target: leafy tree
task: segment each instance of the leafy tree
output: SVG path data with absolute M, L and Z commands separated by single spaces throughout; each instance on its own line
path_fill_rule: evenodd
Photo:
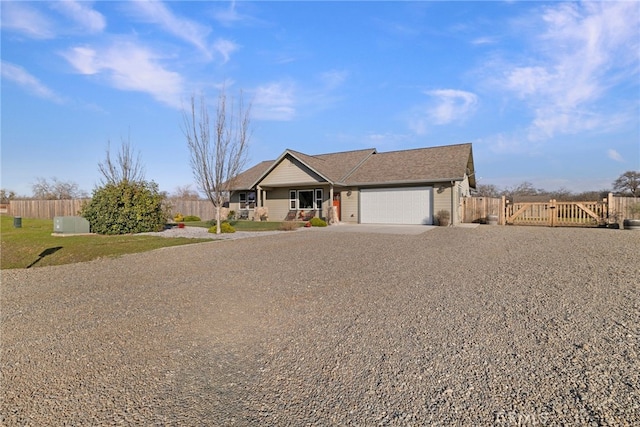
M 246 164 L 250 134 L 250 105 L 245 108 L 241 93 L 239 103 L 229 102 L 224 89 L 219 93 L 215 119 L 211 127 L 209 115 L 204 95 L 200 99 L 199 108 L 196 107 L 195 96 L 191 97 L 190 112 L 183 111 L 183 131 L 185 135 L 190 153 L 190 161 L 194 177 L 200 189 L 216 209 L 216 232 L 220 235 L 220 211 L 224 204 L 228 195 L 234 187 L 234 181 Z
M 617 178 L 612 184 L 613 190 L 617 192 L 621 195 L 631 195 L 632 197 L 636 197 L 640 196 L 640 171 L 626 171 Z
M 32 186 L 33 196 L 36 199 L 52 200 L 73 199 L 86 197 L 86 192 L 80 190 L 78 184 L 71 181 L 61 181 L 54 177 L 50 180 L 40 177 L 38 177 Z
M 15 192 L 11 190 L 7 190 L 3 188 L 1 189 L 0 190 L 0 203 L 5 204 L 7 204 L 12 200 L 16 198 L 16 194 Z
M 101 234 L 123 234 L 156 231 L 160 231 L 164 226 L 168 213 L 163 203 L 165 195 L 159 191 L 157 183 L 150 181 L 145 181 L 143 170 L 138 156 L 134 158 L 134 153 L 129 141 L 124 141 L 114 160 L 108 146 L 105 161 L 99 164 L 99 170 L 103 177 L 102 186 L 95 189 L 91 201 L 83 206 L 81 213 L 89 222 L 93 232 Z
M 164 196 L 158 191 L 158 186 L 154 182 L 140 181 L 134 182 L 122 181 L 118 183 L 108 183 L 94 190 L 92 200 L 83 206 L 81 215 L 89 221 L 93 232 L 100 234 L 122 234 L 159 231 L 163 229 L 167 215 L 163 205 Z

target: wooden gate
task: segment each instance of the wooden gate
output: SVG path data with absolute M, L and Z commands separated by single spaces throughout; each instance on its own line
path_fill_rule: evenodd
M 608 219 L 607 201 L 557 202 L 555 199 L 548 202 L 527 202 L 511 203 L 507 202 L 505 205 L 505 220 L 506 224 L 523 225 L 562 226 L 596 227 L 606 224 Z

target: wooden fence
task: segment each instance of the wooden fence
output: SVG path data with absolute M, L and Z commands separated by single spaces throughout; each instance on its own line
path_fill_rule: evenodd
M 632 205 L 640 201 L 631 197 L 622 197 L 614 196 L 610 193 L 607 198 L 600 201 L 585 201 L 571 202 L 551 200 L 544 202 L 524 202 L 510 203 L 506 198 L 470 197 L 462 199 L 463 222 L 468 223 L 478 222 L 482 223 L 486 222 L 489 215 L 499 215 L 499 224 L 558 226 L 579 226 L 584 227 L 610 225 L 617 224 L 622 227 L 623 218 L 630 218 L 630 209 Z
M 463 222 L 468 223 L 486 223 L 488 215 L 497 215 L 501 217 L 504 211 L 501 198 L 481 197 L 466 197 L 462 199 Z M 500 221 L 503 218 L 499 218 Z
M 175 216 L 178 212 L 184 216 L 191 215 L 200 217 L 204 221 L 210 220 L 216 218 L 215 208 L 211 202 L 207 200 L 167 200 L 166 203 L 170 211 L 172 216 Z M 225 217 L 226 213 L 222 216 Z
M 9 215 L 27 218 L 48 219 L 52 219 L 57 216 L 77 216 L 84 202 L 90 201 L 90 199 L 74 199 L 70 200 L 11 200 L 5 212 Z M 168 200 L 166 203 L 172 216 L 178 213 L 185 215 L 195 215 L 206 221 L 216 217 L 215 210 L 210 201 L 196 200 Z M 223 208 L 222 216 L 225 217 L 228 209 Z
M 56 216 L 77 216 L 84 202 L 90 201 L 90 199 L 72 199 L 68 200 L 11 200 L 6 214 L 16 217 L 44 219 L 52 219 Z

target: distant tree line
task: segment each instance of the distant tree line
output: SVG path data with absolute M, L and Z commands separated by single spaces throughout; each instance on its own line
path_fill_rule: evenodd
M 611 190 L 607 189 L 596 191 L 588 191 L 575 193 L 565 188 L 551 191 L 540 188 L 536 188 L 531 182 L 525 181 L 515 186 L 502 188 L 492 184 L 479 184 L 474 192 L 474 196 L 483 197 L 500 197 L 504 196 L 511 200 L 515 198 L 535 197 L 542 199 L 550 199 L 573 201 L 599 200 L 607 197 L 608 193 L 612 192 L 617 195 L 621 196 L 636 197 L 640 196 L 640 171 L 627 171 L 620 175 L 612 184 Z

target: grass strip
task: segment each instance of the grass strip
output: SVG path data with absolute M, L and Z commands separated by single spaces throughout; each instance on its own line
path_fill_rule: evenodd
M 60 237 L 52 236 L 54 220 L 22 218 L 22 228 L 13 228 L 13 217 L 2 215 L 0 219 L 0 269 L 23 268 L 31 268 L 89 261 L 103 257 L 116 257 L 126 254 L 143 252 L 160 248 L 205 242 L 211 242 L 211 239 L 171 238 L 152 236 L 130 235 L 111 236 L 97 235 L 84 235 Z

